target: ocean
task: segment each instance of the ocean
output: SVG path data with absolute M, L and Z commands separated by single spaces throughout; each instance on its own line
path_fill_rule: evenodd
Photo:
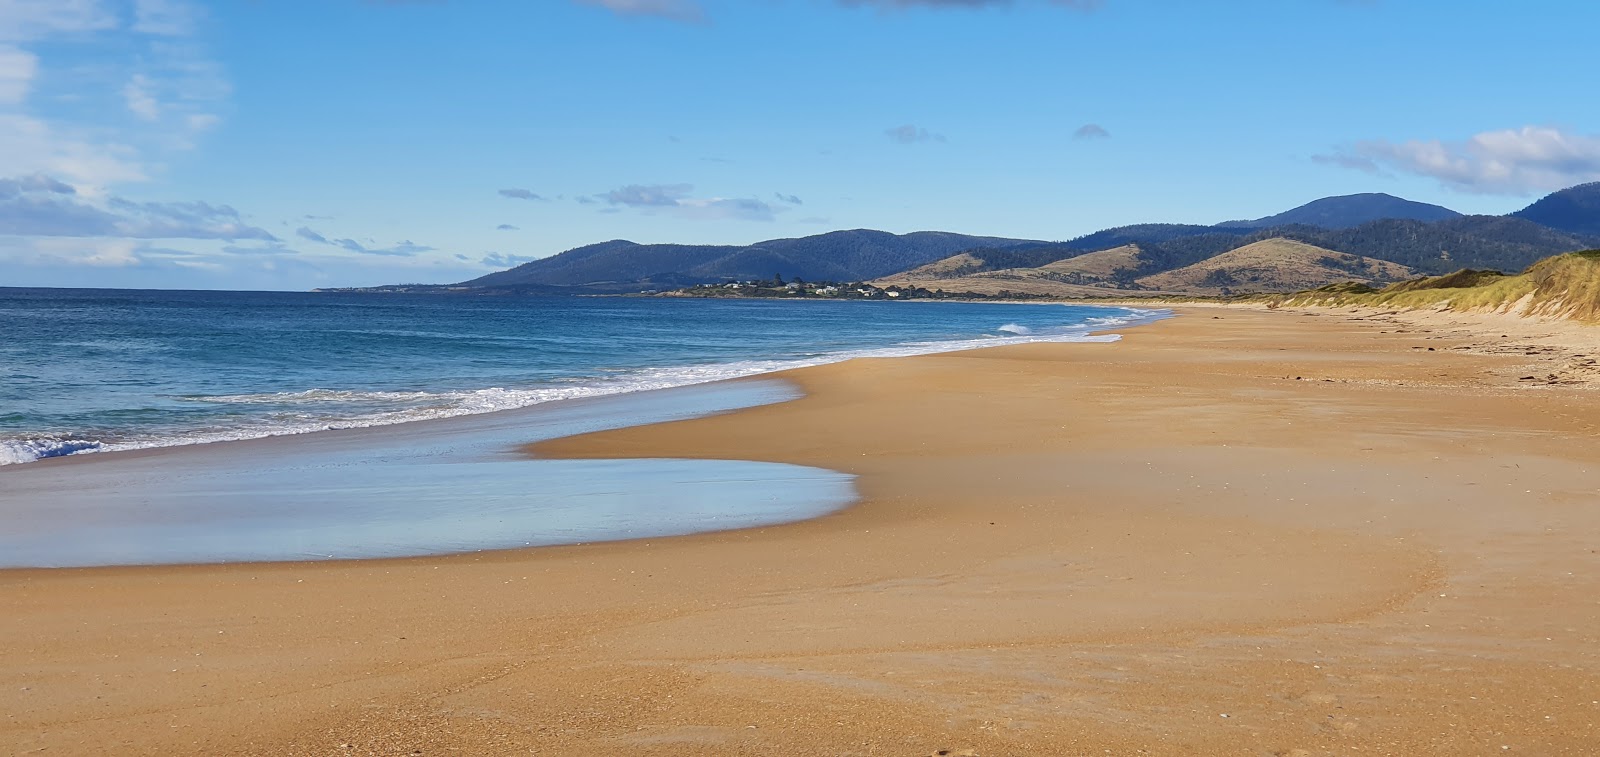
M 311 293 L 0 289 L 0 466 L 115 450 L 167 447 L 393 424 L 535 406 L 556 401 L 683 386 L 862 356 L 897 356 L 1021 342 L 1112 340 L 1089 333 L 1162 317 L 1161 311 L 1067 305 L 925 302 L 726 300 L 602 297 L 492 297 Z

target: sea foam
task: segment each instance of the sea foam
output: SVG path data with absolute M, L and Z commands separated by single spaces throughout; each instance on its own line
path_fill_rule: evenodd
M 201 404 L 250 406 L 268 412 L 236 419 L 227 426 L 151 432 L 114 438 L 76 438 L 87 434 L 47 438 L 0 439 L 0 465 L 32 462 L 39 459 L 94 452 L 179 446 L 388 425 L 524 408 L 547 403 L 693 385 L 862 358 L 901 357 L 1005 345 L 1045 342 L 1115 342 L 1119 335 L 1090 333 L 1167 318 L 1171 311 L 1119 308 L 1119 315 L 1085 318 L 1081 322 L 1046 328 L 1031 328 L 1008 322 L 994 328 L 993 333 L 974 339 L 911 342 L 894 346 L 829 352 L 797 358 L 748 360 L 627 370 L 595 378 L 560 380 L 540 386 L 520 388 L 496 387 L 449 391 L 367 391 L 315 388 L 292 392 L 183 396 L 181 401 Z

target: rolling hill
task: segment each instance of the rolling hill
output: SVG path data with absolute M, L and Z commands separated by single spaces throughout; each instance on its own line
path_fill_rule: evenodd
M 1035 296 L 1082 297 L 1176 294 L 1215 295 L 1295 291 L 1344 282 L 1383 284 L 1417 276 L 1416 270 L 1395 263 L 1338 252 L 1283 238 L 1270 238 L 1239 247 L 1185 266 L 1165 269 L 1153 274 L 1134 277 L 1150 264 L 1148 251 L 1134 244 L 1066 258 L 1033 268 L 984 268 L 986 261 L 970 252 L 871 282 L 880 287 L 918 288 L 994 296 L 1007 292 Z
M 1209 294 L 1223 294 L 1290 291 L 1309 289 L 1342 282 L 1389 283 L 1417 276 L 1413 269 L 1396 263 L 1329 250 L 1290 239 L 1274 238 L 1253 243 L 1184 267 L 1137 279 L 1137 284 L 1148 289 Z
M 1382 193 L 1365 193 L 1323 198 L 1272 216 L 1251 220 L 1225 222 L 1217 225 L 1222 227 L 1262 229 L 1294 225 L 1306 225 L 1329 229 L 1347 229 L 1381 219 L 1396 219 L 1434 222 L 1459 217 L 1463 215 L 1445 207 L 1412 201 Z
M 1462 215 L 1450 209 L 1377 193 L 1324 198 L 1272 216 L 1211 226 L 1152 223 L 1109 228 L 1060 243 L 936 232 L 892 233 L 861 229 L 738 245 L 640 244 L 620 239 L 582 247 L 454 285 L 378 287 L 367 291 L 388 291 L 511 294 L 623 293 L 681 288 L 694 284 L 772 279 L 849 282 L 872 281 L 882 284 L 983 293 L 1010 291 L 1053 296 L 1080 296 L 1105 290 L 1168 291 L 1172 286 L 1212 291 L 1258 291 L 1272 287 L 1299 289 L 1344 273 L 1350 280 L 1386 282 L 1407 269 L 1420 275 L 1441 274 L 1462 268 L 1516 271 L 1551 255 L 1600 246 L 1600 182 L 1558 191 L 1507 216 Z
M 1060 259 L 1039 266 L 996 268 L 994 262 L 970 251 L 903 273 L 877 279 L 870 283 L 880 287 L 918 288 L 993 296 L 1012 293 L 1034 296 L 1065 297 L 1093 297 L 1126 296 L 1125 284 L 1119 281 L 1118 274 L 1138 266 L 1140 249 L 1132 245 Z
M 475 288 L 578 287 L 593 291 L 628 291 L 727 280 L 768 279 L 775 275 L 811 280 L 862 281 L 939 260 L 963 249 L 1027 245 L 1028 241 L 937 232 L 918 232 L 902 235 L 870 230 L 849 230 L 799 238 L 769 240 L 746 246 L 645 245 L 619 240 L 578 248 L 455 285 Z

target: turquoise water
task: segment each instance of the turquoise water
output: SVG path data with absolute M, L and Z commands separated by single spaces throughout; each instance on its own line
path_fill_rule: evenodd
M 0 289 L 0 465 L 99 451 L 181 445 L 397 423 L 530 406 L 552 401 L 686 385 L 866 355 L 902 355 L 1012 342 L 1090 340 L 1089 331 L 1140 322 L 1160 314 L 1122 308 L 974 303 L 934 303 L 689 300 L 642 298 L 510 298 L 332 294 Z

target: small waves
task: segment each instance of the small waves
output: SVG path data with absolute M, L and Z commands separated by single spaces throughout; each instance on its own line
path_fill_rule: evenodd
M 75 439 L 30 438 L 28 439 L 0 439 L 0 465 L 27 463 L 42 459 L 100 450 L 103 445 L 98 441 Z
M 1006 322 L 988 333 L 957 339 L 911 342 L 881 347 L 820 352 L 791 352 L 789 356 L 648 368 L 591 367 L 588 377 L 575 376 L 526 387 L 504 386 L 448 391 L 410 391 L 313 388 L 296 391 L 209 395 L 190 394 L 173 398 L 192 408 L 214 407 L 223 416 L 166 425 L 148 418 L 102 440 L 87 440 L 71 434 L 12 433 L 11 438 L 0 437 L 0 465 L 24 463 L 51 457 L 107 451 L 188 445 L 387 425 L 524 408 L 557 401 L 581 399 L 699 384 L 861 358 L 888 358 L 1037 342 L 1113 342 L 1120 337 L 1096 332 L 1170 317 L 1170 312 L 1118 308 L 1115 315 L 1082 317 L 1065 324 L 1032 327 Z
M 184 401 L 218 404 L 266 405 L 313 405 L 333 403 L 377 402 L 424 402 L 442 395 L 418 391 L 397 392 L 391 391 L 363 391 L 320 389 L 312 389 L 304 391 L 212 396 L 194 395 L 181 397 Z

